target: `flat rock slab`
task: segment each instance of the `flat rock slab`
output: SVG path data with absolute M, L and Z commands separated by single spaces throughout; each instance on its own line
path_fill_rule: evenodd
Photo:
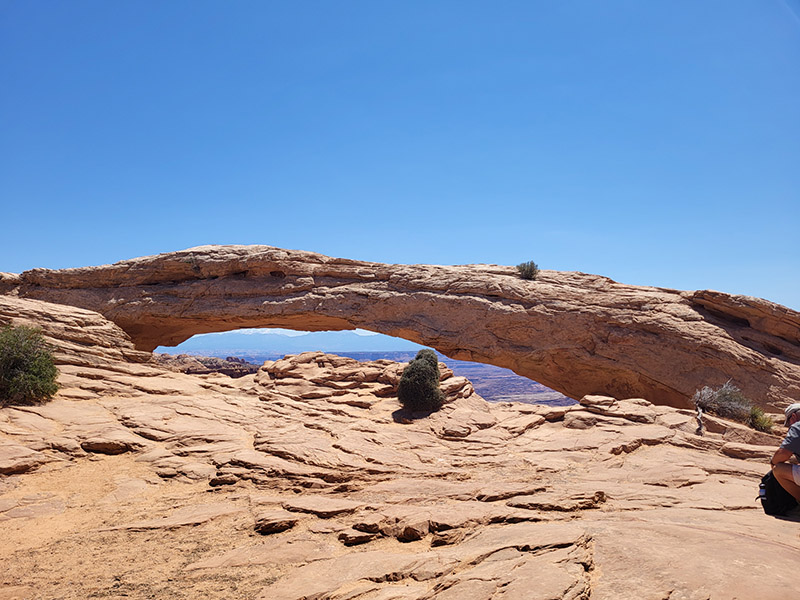
M 255 531 L 263 535 L 281 532 L 289 529 L 295 526 L 299 520 L 298 514 L 282 510 L 280 511 L 267 511 L 259 513 L 256 517 Z
M 599 508 L 607 500 L 606 495 L 602 490 L 591 493 L 582 493 L 563 496 L 553 492 L 517 497 L 507 502 L 507 506 L 532 510 L 569 512 Z
M 588 587 L 588 578 L 584 566 L 589 561 L 587 549 L 590 540 L 584 529 L 570 524 L 519 524 L 484 531 L 455 548 L 447 547 L 437 550 L 405 553 L 391 550 L 369 550 L 316 561 L 294 570 L 263 591 L 261 600 L 300 600 L 312 598 L 402 598 L 394 594 L 404 585 L 431 581 L 427 593 L 411 597 L 456 600 L 470 599 L 488 600 L 498 587 L 512 586 L 506 597 L 521 600 L 531 599 L 554 600 L 570 597 L 570 591 L 584 592 Z M 356 597 L 344 593 L 354 588 L 362 590 Z M 578 592 L 571 597 L 580 598 Z
M 511 549 L 496 552 L 473 567 L 443 578 L 431 592 L 422 597 L 426 600 L 491 600 L 496 597 L 511 600 L 577 600 L 587 598 L 590 590 L 589 578 L 582 562 L 582 553 L 571 548 L 549 550 L 539 554 L 531 554 Z M 502 590 L 502 595 L 496 595 L 496 590 Z
M 125 436 L 110 434 L 108 435 L 96 436 L 83 441 L 80 445 L 83 450 L 87 452 L 111 455 L 121 454 L 133 450 L 133 446 L 130 439 Z
M 210 503 L 182 507 L 174 511 L 170 515 L 155 519 L 138 521 L 133 523 L 104 529 L 104 531 L 123 530 L 142 531 L 156 529 L 173 529 L 181 527 L 199 525 L 219 517 L 244 512 L 243 508 L 227 503 Z
M 721 448 L 721 452 L 726 455 L 735 458 L 757 460 L 763 462 L 768 462 L 774 452 L 775 448 L 732 442 L 727 442 Z
M 100 502 L 105 504 L 116 505 L 124 503 L 133 502 L 140 498 L 151 485 L 147 481 L 137 478 L 118 478 L 116 482 L 116 489 L 112 492 L 102 498 Z
M 560 547 L 586 545 L 590 536 L 585 526 L 578 522 L 572 521 L 533 523 L 520 523 L 499 527 L 490 527 L 482 529 L 467 539 L 462 546 L 466 557 L 474 554 L 478 555 L 492 549 L 518 548 L 527 552 Z
M 304 495 L 283 502 L 283 507 L 289 511 L 309 513 L 314 514 L 321 518 L 330 518 L 335 516 L 354 512 L 364 505 L 361 503 L 346 499 L 315 495 Z
M 476 499 L 483 502 L 493 502 L 500 501 L 519 496 L 530 495 L 539 492 L 544 491 L 544 487 L 540 485 L 528 483 L 498 482 L 487 485 L 480 489 L 476 495 Z
M 19 498 L 4 498 L 0 497 L 0 521 L 9 519 L 22 518 L 29 518 L 33 519 L 61 514 L 66 510 L 66 505 L 63 499 L 51 493 L 39 493 Z
M 707 481 L 709 477 L 708 473 L 704 470 L 700 468 L 688 465 L 666 465 L 657 467 L 645 467 L 639 472 L 642 482 L 649 485 L 673 488 L 681 488 L 701 484 Z
M 464 528 L 471 530 L 477 527 L 494 523 L 534 520 L 534 513 L 525 514 L 521 511 L 510 509 L 502 505 L 497 505 L 472 500 L 453 503 L 442 503 L 424 506 L 391 505 L 381 506 L 372 511 L 362 513 L 351 520 L 353 529 L 366 533 L 377 534 L 398 539 L 404 543 L 422 539 L 430 533 L 439 533 Z M 449 543 L 441 539 L 437 539 L 437 543 Z
M 730 598 L 769 600 L 785 600 L 798 597 L 797 566 L 800 562 L 800 550 L 785 543 L 788 539 L 797 537 L 797 522 L 784 522 L 787 539 L 771 538 L 757 531 L 765 524 L 763 512 L 738 513 L 741 525 L 753 526 L 753 531 L 747 534 L 743 531 L 724 531 L 717 526 L 723 513 L 674 509 L 667 512 L 659 510 L 618 521 L 597 523 L 593 528 L 595 543 L 594 561 L 596 570 L 591 598 L 599 600 L 616 600 L 622 598 L 684 598 L 691 600 Z M 713 568 L 709 568 L 709 553 L 714 553 Z M 678 556 L 673 550 L 678 547 L 682 549 Z M 743 577 L 743 570 L 754 575 Z
M 5 475 L 23 473 L 34 470 L 43 465 L 53 460 L 53 459 L 42 453 L 17 444 L 9 443 L 0 445 L 0 474 Z
M 371 541 L 377 537 L 376 534 L 356 530 L 356 529 L 349 528 L 339 533 L 337 537 L 344 544 L 348 546 L 363 544 Z
M 580 404 L 590 411 L 601 415 L 613 417 L 619 417 L 630 421 L 648 424 L 654 423 L 657 415 L 656 411 L 651 403 L 645 400 L 639 399 L 618 400 L 607 396 L 587 395 L 580 399 Z
M 433 552 L 409 553 L 375 550 L 347 554 L 334 558 L 318 560 L 294 570 L 274 584 L 266 588 L 260 596 L 260 600 L 299 600 L 311 598 L 337 597 L 339 591 L 354 584 L 406 581 L 414 580 L 423 581 L 453 570 L 459 562 L 456 558 L 445 557 Z
M 323 559 L 327 559 L 339 549 L 335 544 L 317 539 L 311 539 L 307 536 L 298 536 L 292 537 L 279 536 L 260 543 L 246 545 L 235 548 L 220 555 L 211 556 L 191 564 L 185 568 L 189 570 L 212 569 L 226 569 L 236 567 L 258 566 L 265 567 L 275 566 L 300 565 Z

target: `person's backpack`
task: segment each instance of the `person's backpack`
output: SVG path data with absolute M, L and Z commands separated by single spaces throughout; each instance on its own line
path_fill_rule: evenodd
M 798 504 L 794 497 L 781 486 L 770 470 L 769 472 L 762 477 L 759 487 L 759 498 L 766 514 L 776 516 L 780 516 L 784 515 Z

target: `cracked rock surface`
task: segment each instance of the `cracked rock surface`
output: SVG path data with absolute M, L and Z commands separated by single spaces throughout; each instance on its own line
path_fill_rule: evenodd
M 95 312 L 0 295 L 0 320 L 38 324 L 56 347 L 62 389 L 47 405 L 0 408 L 0 598 L 233 598 L 346 600 L 453 599 L 464 600 L 730 598 L 784 599 L 799 596 L 800 530 L 797 516 L 782 520 L 766 517 L 754 498 L 769 455 L 781 440 L 719 419 L 701 438 L 692 413 L 639 399 L 589 395 L 569 408 L 484 402 L 469 383 L 442 366 L 439 376 L 448 401 L 435 415 L 404 414 L 394 394 L 403 366 L 389 361 L 362 362 L 312 351 L 264 364 L 256 374 L 233 378 L 218 374 L 192 375 L 166 370 L 135 349 L 127 334 Z

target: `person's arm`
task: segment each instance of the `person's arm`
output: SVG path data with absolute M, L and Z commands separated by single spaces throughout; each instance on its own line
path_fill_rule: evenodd
M 774 454 L 770 461 L 771 468 L 777 464 L 788 461 L 792 457 L 793 453 L 791 450 L 784 448 L 779 448 Z

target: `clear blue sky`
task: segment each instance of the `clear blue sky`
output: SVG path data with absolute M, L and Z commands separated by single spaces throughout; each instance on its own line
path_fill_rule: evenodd
M 0 271 L 85 266 L 204 244 L 265 244 L 380 262 L 457 264 L 474 262 L 512 264 L 533 259 L 544 268 L 599 273 L 623 282 L 690 289 L 705 288 L 761 296 L 800 310 L 800 2 L 789 0 L 360 1 L 58 1 L 0 0 L 0 197 L 3 225 Z

